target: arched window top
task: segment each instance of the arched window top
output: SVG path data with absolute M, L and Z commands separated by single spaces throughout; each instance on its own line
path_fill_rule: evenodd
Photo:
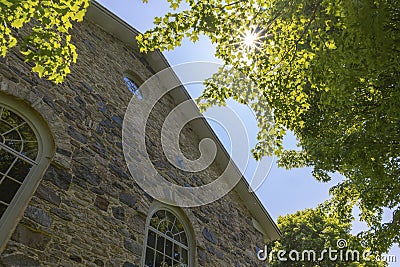
M 153 210 L 150 214 L 148 219 L 146 240 L 146 244 L 144 253 L 143 266 L 148 267 L 180 267 L 193 266 L 193 254 L 191 232 L 185 219 L 177 212 L 171 208 L 162 206 Z
M 143 97 L 142 93 L 139 88 L 142 81 L 137 78 L 137 75 L 135 75 L 130 72 L 126 72 L 125 74 L 124 72 L 124 81 L 129 91 L 135 95 L 140 101 L 141 99 L 142 101 Z
M 24 209 L 37 186 L 54 153 L 54 143 L 50 131 L 41 116 L 24 102 L 6 94 L 0 93 L 0 245 L 0 251 L 1 251 Z
M 30 126 L 23 118 L 4 106 L 0 105 L 0 143 L 4 145 L 3 149 L 7 149 L 12 153 L 28 162 L 35 163 L 38 153 L 38 143 L 36 135 Z
M 187 238 L 185 230 L 183 225 L 181 221 L 173 214 L 167 210 L 158 210 L 153 216 L 150 221 L 149 228 L 154 231 L 159 233 L 167 237 L 170 237 L 170 240 L 176 243 L 185 248 L 189 247 L 188 246 Z

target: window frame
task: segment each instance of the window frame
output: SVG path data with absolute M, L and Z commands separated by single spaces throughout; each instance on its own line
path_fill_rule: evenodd
M 148 215 L 146 220 L 145 231 L 145 235 L 143 247 L 142 256 L 141 267 L 145 267 L 145 259 L 146 255 L 149 232 L 150 222 L 155 213 L 161 210 L 165 210 L 169 212 L 176 217 L 176 219 L 180 221 L 184 229 L 186 235 L 188 246 L 187 244 L 188 250 L 187 248 L 188 254 L 188 267 L 194 267 L 195 259 L 195 247 L 194 236 L 192 228 L 188 219 L 184 212 L 180 209 L 176 207 L 165 204 L 158 202 L 154 202 L 152 206 L 150 207 Z
M 32 166 L 32 168 L 26 176 L 20 187 L 14 196 L 8 207 L 0 219 L 0 253 L 3 251 L 6 245 L 30 200 L 37 188 L 55 153 L 55 145 L 53 137 L 50 130 L 45 121 L 37 111 L 22 100 L 10 95 L 0 92 L 0 105 L 16 114 L 22 118 L 32 130 L 37 137 L 38 151 L 35 162 L 38 164 Z

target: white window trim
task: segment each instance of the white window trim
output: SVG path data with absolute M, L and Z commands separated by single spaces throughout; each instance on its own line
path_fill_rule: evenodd
M 182 224 L 184 228 L 188 244 L 188 267 L 194 267 L 195 259 L 195 247 L 196 249 L 193 230 L 190 225 L 190 221 L 181 209 L 176 207 L 172 206 L 156 201 L 150 207 L 146 222 L 145 233 L 142 256 L 141 267 L 145 267 L 145 262 L 146 252 L 148 237 L 150 222 L 151 219 L 156 212 L 160 210 L 166 210 L 172 213 Z
M 28 174 L 0 220 L 0 253 L 3 251 L 17 224 L 22 216 L 25 209 L 39 184 L 41 179 L 49 165 L 55 153 L 55 147 L 51 132 L 46 123 L 39 113 L 23 101 L 15 97 L 0 92 L 0 105 L 10 110 L 25 120 L 34 132 L 37 138 L 38 146 L 37 165 L 34 165 Z

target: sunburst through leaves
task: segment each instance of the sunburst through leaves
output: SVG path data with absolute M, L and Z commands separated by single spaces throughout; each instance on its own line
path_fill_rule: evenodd
M 239 49 L 245 52 L 251 52 L 255 50 L 259 50 L 262 45 L 262 40 L 265 36 L 264 30 L 261 29 L 257 26 L 251 26 L 250 28 L 243 31 L 240 34 Z

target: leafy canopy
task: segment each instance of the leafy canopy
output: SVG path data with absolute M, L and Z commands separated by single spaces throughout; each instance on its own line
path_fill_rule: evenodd
M 372 251 L 368 248 L 362 246 L 360 238 L 355 236 L 350 233 L 351 225 L 348 221 L 339 220 L 330 215 L 331 211 L 327 206 L 328 203 L 324 203 L 315 209 L 308 209 L 284 216 L 278 217 L 278 225 L 281 230 L 283 235 L 281 239 L 272 243 L 272 248 L 269 252 L 270 264 L 271 267 L 296 266 L 312 267 L 319 266 L 352 267 L 371 266 L 387 266 L 387 262 L 379 261 L 380 253 Z M 286 251 L 284 255 L 278 253 L 281 250 Z M 331 248 L 331 254 L 328 253 Z
M 222 69 L 206 82 L 207 86 L 199 101 L 200 107 L 205 108 L 214 104 L 223 105 L 228 98 L 250 105 L 256 114 L 259 128 L 258 143 L 252 152 L 255 158 L 274 153 L 280 158 L 279 165 L 287 168 L 313 166 L 313 175 L 320 181 L 330 181 L 330 173 L 338 172 L 346 178 L 331 190 L 338 213 L 344 216 L 351 213 L 353 206 L 358 206 L 361 211 L 361 219 L 367 222 L 371 229 L 363 234 L 372 246 L 388 248 L 393 242 L 400 244 L 400 104 L 399 82 L 400 78 L 400 2 L 395 0 L 230 0 L 168 0 L 174 10 L 186 3 L 183 11 L 171 11 L 163 17 L 154 18 L 155 27 L 137 37 L 142 52 L 158 49 L 168 50 L 180 45 L 183 38 L 189 38 L 195 42 L 201 34 L 206 35 L 216 46 L 215 55 L 225 61 L 226 65 L 239 70 L 255 83 L 256 87 L 236 86 L 240 79 L 230 72 L 228 67 Z M 287 130 L 295 133 L 302 151 L 284 150 L 282 140 Z M 394 213 L 390 221 L 382 223 L 382 214 L 386 207 Z M 271 116 L 274 123 L 270 123 Z
M 72 62 L 76 63 L 77 57 L 76 47 L 71 42 L 71 36 L 68 31 L 72 28 L 72 22 L 77 22 L 82 21 L 90 0 L 52 0 L 48 1 L 30 0 L 0 0 L 0 54 L 3 58 L 11 48 L 17 45 L 17 30 L 28 24 L 32 27 L 30 32 L 24 39 L 20 49 L 21 53 L 25 56 L 26 60 L 34 63 L 32 71 L 37 72 L 40 77 L 44 77 L 56 83 L 61 83 L 69 72 L 70 74 L 70 66 Z

